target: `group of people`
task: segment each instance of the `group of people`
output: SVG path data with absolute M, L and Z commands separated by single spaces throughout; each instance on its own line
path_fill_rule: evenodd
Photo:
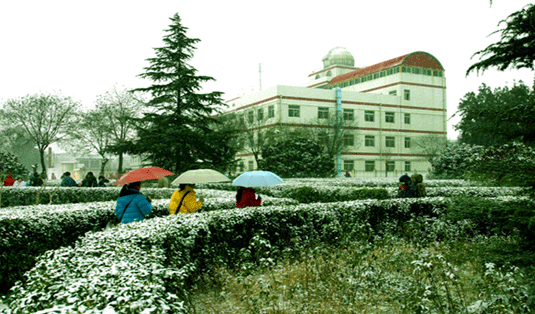
M 106 187 L 110 181 L 103 176 L 99 174 L 98 181 L 93 172 L 88 172 L 82 182 L 78 183 L 71 177 L 71 173 L 67 171 L 63 174 L 61 178 L 61 182 L 60 186 L 65 187 Z
M 35 172 L 30 179 L 26 182 L 21 178 L 23 177 L 17 177 L 16 181 L 10 173 L 7 177 L 4 181 L 4 186 L 24 187 L 27 186 L 42 186 L 44 182 L 44 181 L 41 177 L 41 175 L 37 172 Z
M 133 182 L 123 186 L 119 195 L 115 212 L 119 222 L 126 224 L 135 221 L 142 221 L 152 211 L 151 198 L 143 196 L 140 191 L 141 187 L 141 182 Z M 202 207 L 204 199 L 201 195 L 198 199 L 194 189 L 196 184 L 180 184 L 178 189 L 172 194 L 169 206 L 169 212 L 171 215 L 176 214 L 189 214 L 194 213 Z M 256 192 L 254 188 L 239 187 L 236 196 L 236 207 L 241 208 L 253 206 L 260 206 L 262 199 L 260 196 L 256 197 Z
M 398 197 L 402 198 L 421 197 L 425 197 L 426 195 L 425 185 L 423 183 L 423 176 L 420 174 L 416 174 L 412 176 L 408 176 L 406 173 L 399 178 L 400 183 L 398 191 Z
M 61 177 L 61 182 L 60 186 L 65 187 L 103 187 L 108 186 L 110 181 L 101 174 L 97 179 L 92 172 L 88 172 L 82 182 L 78 183 L 71 177 L 71 173 L 67 171 Z M 23 181 L 22 177 L 19 177 L 15 180 L 12 175 L 13 174 L 8 174 L 6 179 L 4 181 L 4 186 L 12 186 L 17 187 L 30 186 L 34 186 L 38 187 L 43 185 L 47 177 L 46 172 L 39 174 L 38 172 L 34 172 L 33 174 L 27 182 Z M 52 178 L 55 179 L 55 175 L 56 174 L 52 173 Z

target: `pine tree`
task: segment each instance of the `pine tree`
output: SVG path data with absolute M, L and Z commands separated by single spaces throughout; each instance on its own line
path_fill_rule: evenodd
M 494 32 L 490 35 L 501 32 L 501 40 L 488 46 L 489 47 L 475 53 L 472 58 L 479 55 L 480 61 L 470 66 L 465 74 L 468 75 L 471 71 L 483 72 L 489 68 L 494 67 L 498 68 L 498 70 L 503 71 L 510 67 L 517 69 L 526 68 L 533 70 L 535 65 L 535 4 L 529 4 L 520 10 L 511 14 L 505 19 L 500 21 L 499 25 L 505 24 L 505 27 Z
M 207 164 L 202 158 L 206 150 L 212 150 L 217 143 L 212 143 L 209 139 L 217 137 L 209 136 L 213 131 L 211 127 L 216 121 L 213 117 L 217 112 L 216 107 L 222 104 L 221 92 L 200 93 L 202 83 L 213 81 L 213 77 L 197 75 L 197 70 L 188 63 L 193 58 L 194 45 L 201 40 L 186 36 L 187 27 L 182 26 L 180 16 L 176 13 L 171 19 L 172 23 L 163 39 L 164 47 L 154 48 L 157 56 L 146 60 L 151 64 L 138 76 L 154 81 L 151 86 L 133 90 L 151 93 L 152 99 L 147 103 L 148 111 L 139 121 L 138 128 L 138 136 L 131 151 L 142 156 L 144 160 L 161 167 L 179 172 L 198 167 L 198 163 Z

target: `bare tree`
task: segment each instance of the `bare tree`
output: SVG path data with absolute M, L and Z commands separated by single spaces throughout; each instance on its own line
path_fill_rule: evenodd
M 416 151 L 422 154 L 426 155 L 428 161 L 430 162 L 437 156 L 446 148 L 447 144 L 447 139 L 444 135 L 434 134 L 428 134 L 422 136 L 416 137 L 412 139 L 412 143 Z
M 119 159 L 117 171 L 120 175 L 123 171 L 123 157 L 128 148 L 126 147 L 135 136 L 136 119 L 141 117 L 144 101 L 139 94 L 131 92 L 126 89 L 118 89 L 115 85 L 111 90 L 98 97 L 96 101 L 96 111 L 106 119 L 106 128 L 108 129 L 111 142 L 106 149 L 118 155 Z
M 36 145 L 40 155 L 40 159 L 42 170 L 46 171 L 45 159 L 44 157 L 46 149 L 52 144 L 60 141 L 66 133 L 69 123 L 75 116 L 80 106 L 77 102 L 73 101 L 70 97 L 66 97 L 58 94 L 44 94 L 39 94 L 29 95 L 16 99 L 10 99 L 4 105 L 4 114 L 13 124 L 22 126 Z
M 112 140 L 112 133 L 110 132 L 111 120 L 109 116 L 105 112 L 94 109 L 80 114 L 74 122 L 73 127 L 68 130 L 69 136 L 74 140 L 70 142 L 76 148 L 78 152 L 97 152 L 102 158 L 100 173 L 104 173 L 105 167 L 109 160 L 108 156 L 110 147 Z

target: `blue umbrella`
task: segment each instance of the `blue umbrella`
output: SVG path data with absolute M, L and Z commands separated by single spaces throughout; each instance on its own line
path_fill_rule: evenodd
M 277 175 L 271 172 L 267 171 L 249 171 L 251 172 L 246 172 L 237 177 L 232 183 L 232 185 L 247 187 L 254 187 L 269 186 L 279 184 L 284 181 Z

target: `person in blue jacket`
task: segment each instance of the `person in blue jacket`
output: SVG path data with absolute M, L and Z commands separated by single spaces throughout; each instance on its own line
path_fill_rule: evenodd
M 151 213 L 152 210 L 151 199 L 140 193 L 141 186 L 141 182 L 134 182 L 123 186 L 118 199 L 115 212 L 121 223 L 127 224 L 131 222 L 144 220 L 145 216 Z

